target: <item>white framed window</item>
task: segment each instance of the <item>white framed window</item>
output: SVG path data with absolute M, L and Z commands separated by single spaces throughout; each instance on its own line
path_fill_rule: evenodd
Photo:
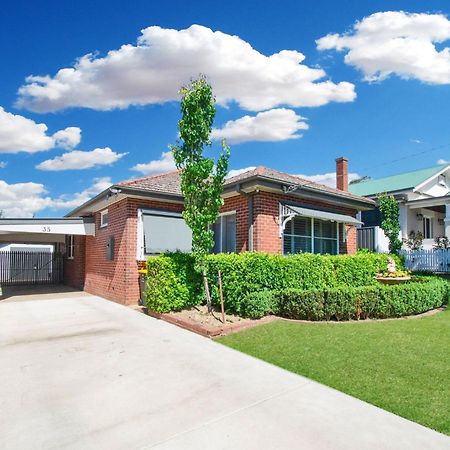
M 431 217 L 424 216 L 423 219 L 423 235 L 424 239 L 431 239 L 433 236 L 433 218 Z
M 162 210 L 143 210 L 138 211 L 138 259 L 151 255 L 157 255 L 166 252 L 173 252 L 177 251 L 186 252 L 190 252 L 192 248 L 192 232 L 185 222 L 181 213 Z
M 108 226 L 109 217 L 108 210 L 108 209 L 101 211 L 100 216 L 100 228 L 103 228 Z
M 67 259 L 74 259 L 74 235 L 66 235 L 66 255 Z
M 235 210 L 230 212 L 224 213 L 221 214 L 216 222 L 213 226 L 214 236 L 214 244 L 213 253 L 218 253 L 227 252 L 231 253 L 236 252 L 236 214 Z
M 335 222 L 306 217 L 297 216 L 291 219 L 286 225 L 283 235 L 283 254 L 309 253 L 326 254 L 339 254 L 339 223 Z

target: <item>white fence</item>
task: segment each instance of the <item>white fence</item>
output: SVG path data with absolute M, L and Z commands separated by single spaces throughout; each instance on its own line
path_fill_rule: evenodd
M 450 249 L 439 249 L 435 250 L 427 250 L 405 251 L 402 252 L 405 258 L 405 268 L 408 270 L 415 271 L 450 272 Z

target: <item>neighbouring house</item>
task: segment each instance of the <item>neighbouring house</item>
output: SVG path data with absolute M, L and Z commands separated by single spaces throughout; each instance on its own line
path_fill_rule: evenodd
M 138 269 L 148 257 L 167 251 L 189 251 L 191 247 L 191 232 L 182 218 L 183 198 L 180 188 L 180 173 L 173 172 L 117 183 L 69 213 L 66 217 L 57 219 L 0 219 L 0 242 L 26 242 L 55 243 L 55 248 L 65 252 L 64 283 L 124 304 L 135 304 L 139 298 Z M 261 166 L 227 179 L 223 193 L 224 202 L 219 219 L 214 225 L 215 239 L 214 252 L 233 252 L 254 251 L 283 254 L 304 252 L 338 254 L 355 253 L 357 248 L 356 226 L 361 224 L 356 216 L 375 207 L 374 200 L 348 192 L 348 163 L 346 158 L 338 158 L 336 162 L 337 174 L 337 187 L 333 188 Z
M 351 193 L 376 200 L 381 193 L 386 193 L 394 196 L 399 203 L 400 215 L 400 239 L 406 239 L 411 231 L 423 233 L 423 249 L 432 249 L 436 237 L 446 236 L 450 238 L 450 164 L 442 164 L 433 167 L 362 182 L 350 184 L 349 189 Z M 358 229 L 358 246 L 380 252 L 388 252 L 388 241 L 380 227 L 381 220 L 379 208 L 362 212 L 360 217 L 364 225 Z

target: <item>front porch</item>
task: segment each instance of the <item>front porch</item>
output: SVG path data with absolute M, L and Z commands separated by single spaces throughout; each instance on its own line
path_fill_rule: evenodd
M 442 237 L 446 237 L 450 239 L 450 194 L 445 196 L 407 201 L 402 205 L 400 205 L 400 221 L 402 238 L 406 239 L 411 231 L 420 232 L 423 236 L 423 250 L 430 250 L 434 248 L 436 238 Z

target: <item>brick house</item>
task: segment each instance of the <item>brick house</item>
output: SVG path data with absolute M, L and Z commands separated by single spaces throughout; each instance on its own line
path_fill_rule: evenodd
M 83 221 L 90 231 L 70 234 L 69 227 L 63 234 L 66 256 L 63 283 L 123 304 L 136 304 L 139 298 L 138 269 L 140 262 L 153 255 L 172 250 L 188 251 L 190 247 L 191 233 L 182 218 L 183 198 L 181 193 L 179 172 L 173 172 L 122 182 L 114 185 L 69 213 L 62 221 Z M 374 208 L 374 201 L 348 192 L 348 164 L 346 158 L 338 158 L 336 162 L 337 174 L 337 187 L 333 188 L 271 169 L 259 167 L 226 180 L 223 194 L 224 202 L 219 219 L 214 225 L 215 237 L 214 252 L 234 252 L 253 251 L 283 254 L 303 252 L 342 254 L 356 252 L 356 226 L 359 222 L 358 213 Z M 12 219 L 1 219 L 0 224 L 0 237 L 18 231 L 8 223 Z

